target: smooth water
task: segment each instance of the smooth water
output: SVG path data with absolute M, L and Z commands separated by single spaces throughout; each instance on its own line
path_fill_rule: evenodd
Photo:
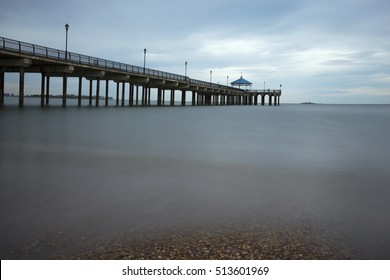
M 280 107 L 244 106 L 138 108 L 94 108 L 26 107 L 22 109 L 6 106 L 0 110 L 0 239 L 1 257 L 25 258 L 26 250 L 32 250 L 38 243 L 57 235 L 66 236 L 68 241 L 82 238 L 92 242 L 143 227 L 220 223 L 233 224 L 248 223 L 259 224 L 271 221 L 294 223 L 298 225 L 310 224 L 339 241 L 358 258 L 390 259 L 390 145 L 390 105 L 285 105 Z

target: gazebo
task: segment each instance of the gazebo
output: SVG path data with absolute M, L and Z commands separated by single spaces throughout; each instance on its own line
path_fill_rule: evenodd
M 252 85 L 252 83 L 243 78 L 241 74 L 241 76 L 240 79 L 236 80 L 232 82 L 231 81 L 231 86 L 241 88 L 241 86 L 245 86 L 246 91 L 247 90 L 249 86 L 249 89 L 251 89 Z

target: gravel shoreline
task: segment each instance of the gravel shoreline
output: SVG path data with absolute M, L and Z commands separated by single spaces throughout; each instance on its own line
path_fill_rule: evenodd
M 110 260 L 135 260 L 139 259 L 154 260 L 248 260 L 255 259 L 278 260 L 322 260 L 351 259 L 350 255 L 346 252 L 334 241 L 313 228 L 291 227 L 284 227 L 272 225 L 258 227 L 246 227 L 206 230 L 174 228 L 163 232 L 129 234 L 109 243 L 103 242 L 74 258 L 83 259 Z
M 104 235 L 96 233 L 92 235 L 76 235 L 63 232 L 48 232 L 46 236 L 13 249 L 2 248 L 2 259 L 32 259 L 83 260 L 260 260 L 334 260 L 359 258 L 356 252 L 346 251 L 344 241 L 337 240 L 326 234 L 318 225 L 302 223 L 268 223 L 254 226 L 243 223 L 219 223 L 195 225 L 194 223 L 185 225 L 159 226 L 158 225 L 133 228 L 120 232 L 108 232 Z

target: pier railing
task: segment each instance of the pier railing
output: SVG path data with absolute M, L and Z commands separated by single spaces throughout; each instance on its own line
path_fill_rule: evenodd
M 122 72 L 155 78 L 172 80 L 175 81 L 188 84 L 192 86 L 215 88 L 225 90 L 233 90 L 236 92 L 241 90 L 236 88 L 208 82 L 192 79 L 185 76 L 162 71 L 146 68 L 99 58 L 66 51 L 14 40 L 8 38 L 0 37 L 0 49 L 17 53 L 30 55 L 43 58 L 59 60 L 63 63 L 69 63 L 120 71 Z M 246 91 L 242 90 L 243 94 Z
M 276 90 L 272 89 L 265 89 L 263 90 L 246 90 L 247 93 L 260 94 L 268 94 L 266 95 L 273 94 L 281 94 L 281 89 Z

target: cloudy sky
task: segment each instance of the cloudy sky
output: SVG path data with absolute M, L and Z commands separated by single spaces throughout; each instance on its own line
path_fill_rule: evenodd
M 277 89 L 282 83 L 283 95 L 282 101 L 292 103 L 308 101 L 323 103 L 390 103 L 390 1 L 386 0 L 241 0 L 237 1 L 227 0 L 138 0 L 69 0 L 65 1 L 47 0 L 2 0 L 0 12 L 0 36 L 61 49 L 65 47 L 65 23 L 70 24 L 68 50 L 74 52 L 136 65 L 143 66 L 143 49 L 147 48 L 147 67 L 184 75 L 184 62 L 188 61 L 188 77 L 208 81 L 212 69 L 214 82 L 224 84 L 239 78 L 241 74 L 253 83 L 253 88 L 271 88 Z

